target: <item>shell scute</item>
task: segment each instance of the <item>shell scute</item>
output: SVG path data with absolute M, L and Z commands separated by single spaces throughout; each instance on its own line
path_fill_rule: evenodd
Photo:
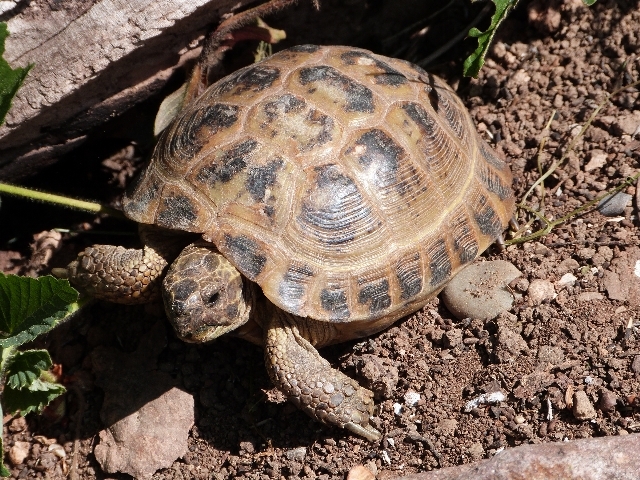
M 246 96 L 248 92 L 259 92 L 269 88 L 281 77 L 281 71 L 278 67 L 261 64 L 257 64 L 253 66 L 246 67 L 217 84 L 216 92 L 221 95 L 226 94 L 234 96 Z
M 288 311 L 296 313 L 301 309 L 307 295 L 308 287 L 315 274 L 309 265 L 297 262 L 292 262 L 288 267 L 279 286 L 279 294 Z
M 244 235 L 232 236 L 226 233 L 224 236 L 224 252 L 228 255 L 230 260 L 251 280 L 255 280 L 262 272 L 267 261 L 267 257 L 261 245 L 256 240 Z
M 422 267 L 421 256 L 419 252 L 409 252 L 398 260 L 395 266 L 395 273 L 398 281 L 400 292 L 400 300 L 405 301 L 410 300 L 416 296 L 422 291 L 424 274 Z
M 368 53 L 361 50 L 351 50 L 341 54 L 340 57 L 346 67 L 355 65 L 372 67 L 372 72 L 366 72 L 373 75 L 373 82 L 380 85 L 395 87 L 408 83 L 409 79 L 401 72 L 395 69 L 385 62 L 381 60 L 374 55 Z
M 248 116 L 247 129 L 258 133 L 263 140 L 277 145 L 280 150 L 286 152 L 292 158 L 301 153 L 320 149 L 328 143 L 341 138 L 341 128 L 330 116 L 315 108 L 300 96 L 289 94 L 284 94 L 266 98 L 251 109 Z
M 444 239 L 440 238 L 434 242 L 434 244 L 426 249 L 429 258 L 430 282 L 431 286 L 436 287 L 442 284 L 449 279 L 453 268 L 452 261 L 447 249 Z
M 337 287 L 328 287 L 321 290 L 319 297 L 319 301 L 321 308 L 327 312 L 331 320 L 340 321 L 346 321 L 350 316 L 349 305 L 347 301 L 347 295 L 345 289 Z
M 330 66 L 324 65 L 305 67 L 300 70 L 298 76 L 298 80 L 301 85 L 307 87 L 310 94 L 317 94 L 335 98 L 340 98 L 342 107 L 345 112 L 373 113 L 375 109 L 372 91 L 364 85 L 355 81 L 347 76 L 342 74 L 336 69 Z
M 370 314 L 375 316 L 380 314 L 391 306 L 392 302 L 390 291 L 390 281 L 386 278 L 362 284 L 358 293 L 358 303 L 367 306 Z

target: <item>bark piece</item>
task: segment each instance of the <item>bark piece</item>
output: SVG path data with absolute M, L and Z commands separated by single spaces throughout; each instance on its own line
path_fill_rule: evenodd
M 14 67 L 35 64 L 14 100 L 5 124 L 0 127 L 0 177 L 7 179 L 26 175 L 47 159 L 60 154 L 70 139 L 80 138 L 82 133 L 122 112 L 158 91 L 177 68 L 196 56 L 198 52 L 196 39 L 219 21 L 220 16 L 248 4 L 249 0 L 221 0 L 214 2 L 207 0 L 77 0 L 62 2 L 31 2 L 22 9 L 17 8 L 6 13 L 10 35 L 6 43 L 5 59 Z

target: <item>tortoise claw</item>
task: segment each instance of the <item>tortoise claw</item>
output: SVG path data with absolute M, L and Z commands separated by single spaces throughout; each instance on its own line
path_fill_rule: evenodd
M 365 438 L 370 441 L 378 441 L 382 436 L 381 432 L 376 429 L 370 425 L 363 426 L 359 424 L 352 422 L 348 422 L 343 426 L 348 430 L 356 434 Z

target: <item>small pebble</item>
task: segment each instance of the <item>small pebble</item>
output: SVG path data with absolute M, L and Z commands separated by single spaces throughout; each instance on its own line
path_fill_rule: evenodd
M 597 292 L 582 292 L 576 296 L 576 299 L 580 302 L 586 302 L 599 300 L 603 300 L 605 298 L 604 297 L 601 293 Z
M 347 480 L 375 480 L 375 476 L 369 469 L 362 465 L 357 465 L 349 471 L 347 476 Z
M 561 286 L 559 287 L 573 286 L 577 280 L 577 276 L 576 278 L 572 273 L 566 273 L 561 277 L 559 281 L 556 282 L 556 285 Z
M 9 450 L 8 457 L 10 462 L 14 465 L 18 465 L 22 464 L 29 454 L 30 448 L 30 442 L 15 441 L 13 446 Z
M 25 417 L 21 416 L 20 416 L 11 421 L 11 422 L 8 427 L 8 430 L 13 433 L 22 432 L 20 431 L 26 430 L 25 429 L 27 425 Z
M 287 459 L 292 461 L 303 462 L 306 456 L 307 452 L 307 451 L 306 447 L 299 447 L 285 451 L 285 455 Z
M 471 412 L 475 408 L 481 405 L 486 404 L 498 403 L 502 402 L 506 400 L 506 396 L 500 391 L 490 393 L 481 395 L 473 399 L 466 403 L 464 410 L 466 413 Z
M 604 412 L 613 412 L 616 408 L 617 400 L 618 398 L 616 394 L 608 390 L 602 390 L 599 401 L 598 405 L 600 409 Z
M 556 295 L 555 290 L 553 285 L 550 281 L 541 279 L 535 279 L 530 283 L 528 291 L 528 296 L 530 303 L 534 306 L 541 304 L 544 300 L 552 300 Z
M 394 403 L 393 406 L 393 410 L 395 415 L 400 415 L 402 411 L 402 405 L 399 403 Z
M 597 210 L 603 215 L 609 217 L 614 217 L 623 214 L 626 206 L 631 203 L 632 196 L 623 192 L 619 192 L 604 198 L 598 203 Z
M 587 172 L 593 170 L 600 168 L 605 165 L 607 160 L 607 153 L 599 149 L 595 149 L 590 152 L 590 159 L 583 169 Z
M 414 391 L 410 390 L 405 393 L 404 398 L 404 402 L 406 406 L 412 407 L 416 405 L 420 400 L 420 394 Z
M 448 310 L 458 319 L 473 318 L 484 320 L 491 320 L 503 312 L 510 309 L 514 302 L 514 294 L 506 288 L 511 282 L 523 274 L 510 262 L 499 260 L 494 261 L 474 263 L 463 270 L 450 281 L 444 288 L 442 298 Z
M 574 417 L 579 420 L 588 420 L 596 418 L 597 414 L 595 409 L 585 392 L 581 390 L 579 390 L 573 393 L 573 409 L 572 409 Z
M 527 420 L 521 415 L 516 415 L 514 418 L 515 423 L 518 424 L 522 424 Z
M 633 371 L 636 376 L 640 376 L 640 355 L 636 355 L 631 365 L 631 370 Z
M 483 448 L 482 444 L 478 443 L 473 443 L 468 449 L 467 451 L 472 458 L 477 460 L 483 458 L 485 454 L 484 448 Z
M 57 457 L 61 458 L 61 459 L 66 457 L 66 453 L 63 447 L 59 444 L 55 443 L 56 444 L 49 445 L 48 450 L 49 451 L 54 453 Z

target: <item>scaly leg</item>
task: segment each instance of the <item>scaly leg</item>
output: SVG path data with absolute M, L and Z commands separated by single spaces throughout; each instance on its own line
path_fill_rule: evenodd
M 372 441 L 380 439 L 381 433 L 368 423 L 374 406 L 372 392 L 359 386 L 357 382 L 330 366 L 329 362 L 320 356 L 312 344 L 315 338 L 331 336 L 332 324 L 295 317 L 283 311 L 272 309 L 265 330 L 265 359 L 269 375 L 274 384 L 287 395 L 288 399 L 312 417 L 324 423 L 345 428 Z
M 185 236 L 182 232 L 178 233 L 152 226 L 140 226 L 140 236 L 144 245 L 142 249 L 126 249 L 120 246 L 106 245 L 95 245 L 87 248 L 65 269 L 59 268 L 52 271 L 55 276 L 69 279 L 70 283 L 81 291 L 93 297 L 117 303 L 132 304 L 146 303 L 159 298 L 162 277 L 166 268 L 179 252 L 185 244 Z

